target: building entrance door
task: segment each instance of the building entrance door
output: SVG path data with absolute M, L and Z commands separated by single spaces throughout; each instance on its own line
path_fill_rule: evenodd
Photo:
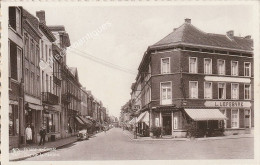
M 165 135 L 169 135 L 173 134 L 171 133 L 172 127 L 171 122 L 172 124 L 171 119 L 172 121 L 171 116 L 164 116 L 162 117 L 163 119 L 163 134 Z

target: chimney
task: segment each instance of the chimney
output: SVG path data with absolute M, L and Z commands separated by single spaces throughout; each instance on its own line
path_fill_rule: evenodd
M 251 39 L 251 35 L 248 35 L 243 38 L 250 39 Z
M 185 23 L 191 23 L 191 19 L 187 18 L 185 19 Z
M 232 39 L 234 36 L 234 32 L 235 31 L 231 30 L 227 32 L 226 31 L 226 35 L 230 38 Z
M 38 11 L 36 12 L 36 16 L 39 18 L 40 22 L 41 23 L 42 23 L 46 24 L 45 19 L 45 11 L 43 10 Z

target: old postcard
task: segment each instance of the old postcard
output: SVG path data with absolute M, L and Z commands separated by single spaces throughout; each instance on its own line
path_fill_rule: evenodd
M 1 120 L 1 164 L 71 164 L 75 162 L 82 164 L 140 163 L 149 164 L 163 163 L 186 164 L 196 163 L 205 164 L 259 164 L 259 77 L 259 1 L 126 1 L 54 1 L 21 1 L 13 2 L 3 1 L 1 5 Z

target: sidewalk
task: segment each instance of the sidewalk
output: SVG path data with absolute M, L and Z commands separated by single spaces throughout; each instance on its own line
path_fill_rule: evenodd
M 143 137 L 137 136 L 137 139 L 134 139 L 134 134 L 131 132 L 127 130 L 123 130 L 124 134 L 128 136 L 132 141 L 192 141 L 191 139 L 187 138 L 179 138 L 167 137 L 157 138 L 147 137 Z M 231 135 L 227 136 L 211 137 L 199 138 L 195 138 L 194 141 L 203 141 L 214 140 L 231 139 L 248 138 L 253 138 L 254 136 L 254 134 L 252 133 L 250 134 L 245 134 Z
M 18 161 L 26 159 L 30 157 L 38 156 L 51 151 L 55 151 L 57 149 L 69 144 L 73 143 L 77 141 L 77 137 L 75 136 L 57 140 L 53 142 L 46 142 L 44 146 L 38 146 L 38 144 L 34 144 L 32 145 L 19 148 L 15 148 L 9 151 L 9 160 L 12 161 Z

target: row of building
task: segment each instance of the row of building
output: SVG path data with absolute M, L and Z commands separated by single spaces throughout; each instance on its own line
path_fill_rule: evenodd
M 79 81 L 78 73 L 76 67 L 67 67 L 66 49 L 71 45 L 69 36 L 64 27 L 60 25 L 54 26 L 47 26 L 45 18 L 45 11 L 40 11 L 36 12 L 36 17 L 21 7 L 9 7 L 8 43 L 9 49 L 9 139 L 10 149 L 25 144 L 25 129 L 29 124 L 32 129 L 34 143 L 39 142 L 39 130 L 42 126 L 45 127 L 47 134 L 47 140 L 52 140 L 69 137 L 75 135 L 79 129 L 86 127 L 90 128 L 95 127 L 100 127 L 106 123 L 108 115 L 107 111 L 102 102 L 95 98 Z
M 138 134 L 146 134 L 155 127 L 161 128 L 164 135 L 169 135 L 175 137 L 185 137 L 187 134 L 187 130 L 191 124 L 195 125 L 196 129 L 201 132 L 208 135 L 214 135 L 214 131 L 224 129 L 224 134 L 229 134 L 248 133 L 254 126 L 254 76 L 253 67 L 254 63 L 253 45 L 253 41 L 250 36 L 241 37 L 234 35 L 234 31 L 228 31 L 225 35 L 219 34 L 207 33 L 202 31 L 191 24 L 191 19 L 185 19 L 184 24 L 177 28 L 174 28 L 172 32 L 161 40 L 153 45 L 149 46 L 143 57 L 138 69 L 138 74 L 135 81 L 132 85 L 131 99 L 122 108 L 120 122 L 127 124 L 136 124 Z M 129 110 L 125 111 L 126 106 Z

